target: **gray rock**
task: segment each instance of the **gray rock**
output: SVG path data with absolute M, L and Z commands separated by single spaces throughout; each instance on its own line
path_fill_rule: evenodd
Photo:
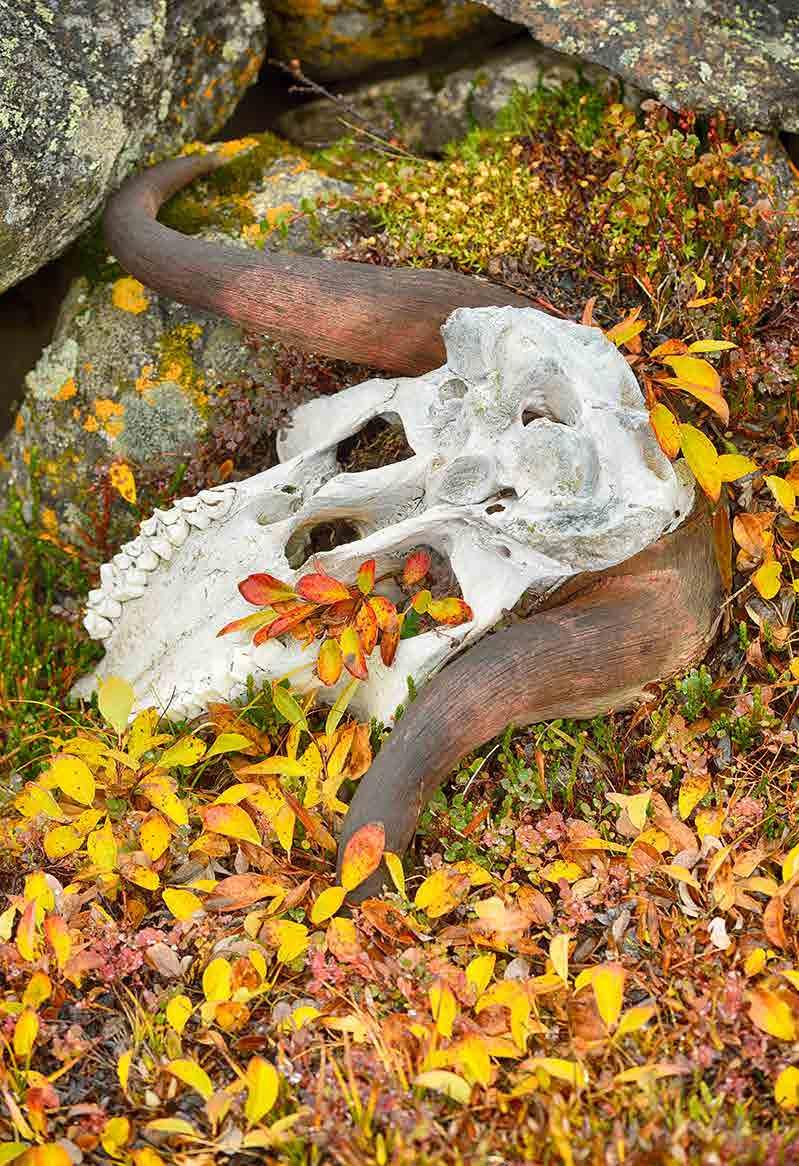
M 692 109 L 707 113 L 723 110 L 744 128 L 799 130 L 799 10 L 795 0 L 666 0 L 653 4 L 647 0 L 583 0 L 579 3 L 563 3 L 559 0 L 484 0 L 487 6 L 505 18 L 527 27 L 535 38 L 547 46 L 610 69 L 674 109 Z
M 489 127 L 517 87 L 533 89 L 539 86 L 555 88 L 581 75 L 599 85 L 611 84 L 612 76 L 602 67 L 588 65 L 581 70 L 579 62 L 522 37 L 469 64 L 448 72 L 439 67 L 365 85 L 346 95 L 340 103 L 323 98 L 282 114 L 277 123 L 280 132 L 296 143 L 318 148 L 352 132 L 352 126 L 358 124 L 398 138 L 412 151 L 436 154 L 449 142 L 463 137 L 473 126 Z
M 109 279 L 81 276 L 74 281 L 63 303 L 53 339 L 26 378 L 26 393 L 14 427 L 0 448 L 0 488 L 13 484 L 26 501 L 32 496 L 30 466 L 35 454 L 38 487 L 53 533 L 68 543 L 77 539 L 86 520 L 86 498 L 97 468 L 123 460 L 135 469 L 163 466 L 166 473 L 193 457 L 225 405 L 231 383 L 249 379 L 261 386 L 271 384 L 275 353 L 270 343 L 253 343 L 239 327 L 162 298 L 121 272 L 109 258 Z M 253 184 L 228 196 L 202 194 L 200 183 L 184 196 L 190 214 L 197 198 L 213 209 L 202 236 L 244 246 L 324 254 L 352 232 L 353 212 L 324 204 L 352 193 L 349 185 L 310 169 L 305 161 L 293 157 L 273 160 Z M 265 431 L 285 406 L 280 394 L 260 392 L 257 415 Z
M 265 21 L 258 0 L 234 0 L 222 5 L 210 0 L 26 0 L 14 4 L 0 0 L 0 261 L 0 291 L 17 282 L 65 249 L 88 225 L 110 191 L 150 152 L 168 153 L 188 141 L 210 135 L 226 121 L 244 90 L 257 76 L 265 45 Z

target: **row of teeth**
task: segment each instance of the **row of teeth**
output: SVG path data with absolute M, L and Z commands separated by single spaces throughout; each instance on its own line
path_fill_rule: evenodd
M 140 525 L 140 534 L 122 547 L 109 563 L 103 564 L 100 569 L 100 587 L 89 592 L 84 625 L 91 638 L 103 640 L 109 637 L 121 615 L 123 604 L 144 594 L 149 574 L 162 564 L 171 560 L 176 550 L 183 546 L 193 530 L 205 530 L 228 513 L 236 496 L 236 488 L 232 485 L 201 491 L 198 495 L 178 500 L 170 510 L 157 510 Z

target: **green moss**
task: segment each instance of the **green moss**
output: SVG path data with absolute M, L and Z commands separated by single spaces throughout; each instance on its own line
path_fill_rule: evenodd
M 0 625 L 4 629 L 0 639 L 0 748 L 6 773 L 0 776 L 1 783 L 12 773 L 21 771 L 48 751 L 47 734 L 64 725 L 64 714 L 57 711 L 68 706 L 68 693 L 73 683 L 102 655 L 100 646 L 90 641 L 78 626 L 53 610 L 68 595 L 83 595 L 89 584 L 78 562 L 45 538 L 35 499 L 33 521 L 25 522 L 19 500 L 13 494 L 0 518 Z

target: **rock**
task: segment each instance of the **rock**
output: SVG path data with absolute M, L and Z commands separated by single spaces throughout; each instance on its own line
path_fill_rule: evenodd
M 168 477 L 181 462 L 189 462 L 231 402 L 230 385 L 247 379 L 256 383 L 255 403 L 248 423 L 268 428 L 286 407 L 281 393 L 256 388 L 273 383 L 274 349 L 267 343 L 249 338 L 236 326 L 161 298 L 128 276 L 109 258 L 96 269 L 75 279 L 62 306 L 54 337 L 26 379 L 26 395 L 11 433 L 5 438 L 0 486 L 13 484 L 26 500 L 31 497 L 30 459 L 36 453 L 37 481 L 53 533 L 71 543 L 86 525 L 86 503 L 96 469 L 120 460 L 148 470 L 161 465 Z M 314 209 L 315 200 L 347 196 L 350 186 L 313 170 L 299 157 L 269 157 L 278 147 L 277 140 L 266 134 L 258 147 L 205 182 L 197 184 L 168 204 L 162 218 L 192 234 L 202 217 L 203 235 L 247 246 L 321 254 L 352 230 L 352 212 L 333 207 Z
M 721 109 L 744 128 L 799 130 L 799 19 L 795 0 L 742 0 L 734 5 L 728 0 L 662 0 L 657 6 L 643 0 L 582 0 L 580 4 L 556 3 L 552 0 L 485 0 L 486 6 L 507 19 L 526 26 L 537 40 L 552 48 L 601 65 L 654 95 L 668 107 L 712 113 Z
M 269 6 L 270 55 L 284 62 L 298 58 L 305 72 L 318 81 L 340 80 L 359 76 L 378 67 L 414 61 L 423 54 L 446 54 L 453 44 L 469 39 L 486 45 L 508 36 L 508 25 L 489 13 L 483 5 L 462 0 L 404 0 L 400 3 L 381 3 L 376 0 L 302 0 L 272 0 Z
M 236 0 L 220 5 L 211 0 L 139 0 L 135 4 L 96 0 L 20 0 L 0 36 L 0 168 L 5 177 L 0 188 L 0 291 L 17 282 L 59 253 L 87 227 L 108 194 L 137 163 L 152 152 L 169 153 L 187 141 L 212 134 L 227 120 L 242 93 L 257 76 L 265 44 L 265 21 L 257 0 Z
M 318 147 L 352 132 L 351 126 L 358 123 L 401 140 L 406 147 L 416 152 L 439 153 L 448 142 L 464 137 L 472 126 L 490 127 L 517 87 L 535 89 L 538 85 L 551 89 L 578 78 L 580 65 L 571 58 L 552 51 L 525 37 L 499 48 L 475 62 L 442 74 L 441 68 L 415 72 L 404 77 L 367 84 L 346 95 L 342 103 L 323 98 L 286 112 L 277 121 L 277 129 L 295 143 Z M 582 70 L 583 76 L 599 85 L 613 82 L 610 73 L 596 65 Z

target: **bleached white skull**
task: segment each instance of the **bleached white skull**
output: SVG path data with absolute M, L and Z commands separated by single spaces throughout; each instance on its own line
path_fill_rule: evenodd
M 384 668 L 376 651 L 369 659 L 370 679 L 359 687 L 355 708 L 389 722 L 406 695 L 409 676 L 417 685 L 470 642 L 487 632 L 526 593 L 545 595 L 573 574 L 615 566 L 678 524 L 692 508 L 693 488 L 663 455 L 652 434 L 640 389 L 627 362 L 600 330 L 558 320 L 531 309 L 485 308 L 455 310 L 443 328 L 448 363 L 419 378 L 375 379 L 299 407 L 278 445 L 280 464 L 245 481 L 204 491 L 146 519 L 139 535 L 101 569 L 101 588 L 90 593 L 85 625 L 92 636 L 105 640 L 106 658 L 78 688 L 85 695 L 106 674 L 121 674 L 133 682 L 140 705 L 155 703 L 173 717 L 198 714 L 210 700 L 231 698 L 243 691 L 248 674 L 259 682 L 290 674 L 292 685 L 302 689 L 318 684 L 312 672 L 318 644 L 307 650 L 291 640 L 252 646 L 247 636 L 216 638 L 219 627 L 250 612 L 237 590 L 237 582 L 252 572 L 266 572 L 292 582 L 319 562 L 332 575 L 351 583 L 361 562 L 374 557 L 379 575 L 398 567 L 411 549 L 427 546 L 448 561 L 474 617 L 468 624 L 429 631 L 401 641 L 393 666 Z M 414 457 L 358 473 L 341 472 L 336 448 L 378 417 L 401 423 Z M 319 555 L 309 553 L 315 528 L 332 523 L 349 532 L 349 540 Z

